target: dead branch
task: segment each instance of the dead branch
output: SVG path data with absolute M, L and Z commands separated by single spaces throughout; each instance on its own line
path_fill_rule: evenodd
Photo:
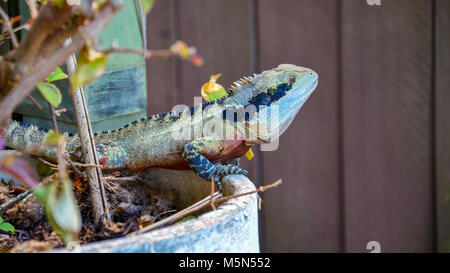
M 38 15 L 38 11 L 36 3 L 36 0 L 26 0 L 26 3 L 28 7 L 30 12 L 31 18 L 36 18 Z
M 71 18 L 74 18 L 75 7 L 69 6 L 64 0 L 64 4 L 60 7 L 55 4 L 50 2 L 42 7 L 37 17 L 24 38 L 21 42 L 20 47 L 10 53 L 11 60 L 26 66 L 33 64 L 36 59 L 40 57 L 47 57 L 41 55 L 39 51 L 44 44 L 50 47 L 59 46 L 47 43 L 48 38 L 51 37 L 53 32 L 65 26 L 67 21 Z
M 278 186 L 283 183 L 281 179 L 272 184 L 265 186 L 261 186 L 257 189 L 253 191 L 243 193 L 235 195 L 227 196 L 223 197 L 221 192 L 215 192 L 209 196 L 194 204 L 173 215 L 155 223 L 144 228 L 140 230 L 129 234 L 128 236 L 132 236 L 144 233 L 158 228 L 163 226 L 180 220 L 184 218 L 210 206 L 214 209 L 216 205 L 220 204 L 231 199 L 240 197 L 256 193 L 263 192 L 267 190 Z
M 125 48 L 119 48 L 115 45 L 112 45 L 110 48 L 106 49 L 98 49 L 96 46 L 96 51 L 98 51 L 106 54 L 115 53 L 128 53 L 140 55 L 144 56 L 144 58 L 149 58 L 158 57 L 165 58 L 175 56 L 179 55 L 178 54 L 170 49 L 152 50 L 141 49 Z
M 213 203 L 215 204 L 219 204 L 234 198 L 237 198 L 242 196 L 249 195 L 255 193 L 263 192 L 267 190 L 278 186 L 282 184 L 282 180 L 281 179 L 269 185 L 265 186 L 261 186 L 255 190 L 253 191 L 248 192 L 235 195 L 228 196 L 222 197 L 215 199 Z M 191 212 L 192 213 L 197 212 L 197 211 L 202 209 L 206 207 L 206 205 L 204 205 Z
M 215 183 L 214 179 L 211 179 L 211 186 L 210 201 L 210 205 L 213 210 L 216 210 L 216 207 L 214 203 L 214 198 L 213 198 L 215 190 Z
M 63 113 L 67 112 L 67 109 L 65 108 L 60 108 L 62 109 L 55 110 L 55 112 L 56 116 L 60 116 L 62 112 Z
M 20 60 L 20 64 L 15 65 L 4 60 L 0 62 L 0 88 L 3 92 L 8 91 L 6 96 L 0 103 L 0 128 L 4 129 L 8 127 L 11 114 L 15 108 L 33 89 L 38 82 L 49 74 L 66 61 L 68 57 L 77 52 L 85 45 L 87 41 L 92 40 L 109 22 L 118 10 L 121 8 L 108 0 L 95 15 L 93 19 L 85 26 L 80 27 L 70 46 L 58 50 L 52 55 L 46 58 L 38 53 L 49 33 L 49 29 L 52 30 L 56 28 L 55 24 L 47 21 L 55 21 L 54 18 L 70 18 L 67 15 L 63 16 L 60 9 L 55 9 L 54 4 L 45 5 L 41 11 L 19 47 L 7 58 L 11 61 Z M 38 55 L 38 63 L 30 65 L 35 58 L 34 55 Z M 71 9 L 67 11 L 64 8 L 65 13 L 71 13 Z M 6 81 L 10 84 L 7 86 L 3 83 Z M 16 68 L 17 65 L 22 66 L 21 68 Z M 64 24 L 64 21 L 58 23 Z M 38 27 L 42 27 L 41 31 Z
M 75 171 L 75 173 L 79 176 L 77 177 L 84 178 L 86 177 L 78 168 L 75 164 L 76 163 L 72 161 L 69 156 L 66 155 L 65 158 L 67 162 L 71 168 L 71 169 Z
M 97 164 L 90 164 L 75 162 L 71 162 L 71 164 L 77 167 L 89 168 L 90 167 L 102 168 L 104 166 Z
M 43 110 L 44 108 L 43 109 L 42 105 L 39 104 L 31 95 L 27 95 L 27 97 L 38 109 Z
M 52 168 L 57 169 L 58 169 L 58 165 L 56 164 L 52 164 L 54 163 L 49 162 L 46 160 L 40 157 L 37 159 L 42 163 Z
M 84 159 L 86 164 L 95 165 L 99 165 L 99 161 L 96 152 L 95 141 L 91 125 L 82 87 L 80 87 L 73 92 L 72 99 L 76 116 L 78 130 Z M 101 167 L 87 167 L 86 170 L 90 191 L 94 220 L 96 224 L 105 224 L 111 220 L 111 217 L 109 211 L 109 206 L 106 198 L 106 194 L 103 182 Z M 67 70 L 70 74 L 75 72 L 76 68 L 76 58 L 74 54 L 69 57 L 66 63 Z M 70 38 L 64 43 L 67 48 L 71 45 Z
M 206 206 L 210 205 L 210 196 L 207 197 L 175 214 L 168 217 L 162 220 L 148 226 L 138 231 L 129 234 L 126 236 L 132 236 L 142 234 L 158 228 L 163 226 L 180 220 L 187 216 L 192 215 L 191 211 L 200 206 L 202 206 L 206 205 Z M 213 198 L 217 198 L 222 196 L 222 193 L 218 192 L 214 192 Z
M 56 114 L 54 106 L 50 103 L 48 103 L 50 114 L 52 119 L 52 123 L 54 131 L 58 133 L 59 131 L 57 123 Z
M 66 163 L 64 157 L 65 151 L 65 147 L 66 143 L 65 140 L 59 140 L 57 146 L 57 155 L 59 180 L 62 181 L 64 181 L 69 178 L 68 177 Z
M 30 25 L 28 23 L 24 23 L 26 24 L 23 24 L 13 29 L 14 34 L 15 33 L 23 29 L 29 29 Z
M 10 19 L 7 13 L 0 7 L 0 14 L 8 31 L 11 38 L 11 41 L 14 49 L 19 47 L 19 44 L 14 32 L 13 29 Z
M 138 177 L 135 175 L 136 176 L 124 177 L 117 177 L 109 176 L 103 177 L 103 180 L 106 181 L 124 182 L 136 181 Z

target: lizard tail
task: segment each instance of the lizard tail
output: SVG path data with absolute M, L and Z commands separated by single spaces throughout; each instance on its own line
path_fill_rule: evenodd
M 52 161 L 56 161 L 57 155 L 57 148 L 44 145 L 46 138 L 53 130 L 48 130 L 35 126 L 15 121 L 11 121 L 9 128 L 5 135 L 5 145 L 10 148 L 21 151 L 28 150 L 34 155 L 44 157 Z M 70 135 L 67 133 L 62 134 L 66 140 L 66 149 L 69 153 L 74 151 L 80 144 L 78 135 Z

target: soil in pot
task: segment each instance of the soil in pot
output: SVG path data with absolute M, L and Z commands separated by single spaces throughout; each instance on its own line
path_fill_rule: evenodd
M 80 209 L 83 225 L 77 241 L 81 244 L 121 237 L 171 215 L 175 212 L 174 200 L 175 194 L 171 191 L 152 191 L 145 186 L 145 181 L 109 181 L 106 186 L 113 223 L 107 226 L 99 227 L 94 224 L 91 209 L 91 204 L 87 185 L 78 179 L 74 183 L 74 191 Z M 4 221 L 12 224 L 15 228 L 15 234 L 0 231 L 0 252 L 28 252 L 47 251 L 63 247 L 62 241 L 52 229 L 47 221 L 43 208 L 32 194 L 4 210 L 0 214 Z M 26 190 L 25 188 L 15 185 L 10 181 L 0 180 L 0 205 Z

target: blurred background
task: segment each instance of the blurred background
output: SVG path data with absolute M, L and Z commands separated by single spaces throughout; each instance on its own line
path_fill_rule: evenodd
M 152 49 L 167 48 L 178 39 L 196 47 L 205 60 L 205 66 L 198 68 L 177 59 L 152 59 L 147 61 L 147 107 L 149 114 L 168 111 L 176 104 L 193 105 L 193 96 L 199 96 L 202 84 L 208 81 L 210 74 L 223 73 L 220 84 L 227 86 L 240 77 L 274 67 L 281 63 L 291 63 L 312 68 L 319 73 L 319 86 L 281 139 L 279 149 L 273 152 L 256 152 L 253 160 L 242 159 L 242 165 L 251 172 L 251 178 L 257 186 L 270 184 L 281 178 L 284 183 L 279 187 L 264 194 L 261 216 L 261 247 L 263 252 L 368 252 L 369 241 L 378 241 L 382 252 L 417 252 L 450 251 L 450 80 L 450 1 L 445 0 L 228 0 L 161 0 L 156 2 L 147 21 L 147 48 Z

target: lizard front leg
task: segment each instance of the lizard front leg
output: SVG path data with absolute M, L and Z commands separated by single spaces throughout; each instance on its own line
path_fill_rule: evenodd
M 230 165 L 214 164 L 203 155 L 221 154 L 220 153 L 223 149 L 223 142 L 209 137 L 205 137 L 190 142 L 183 146 L 182 151 L 182 155 L 192 170 L 199 176 L 208 181 L 214 180 L 221 190 L 221 180 L 225 175 L 232 174 L 242 174 L 246 176 L 249 175 L 247 171 L 235 165 Z

